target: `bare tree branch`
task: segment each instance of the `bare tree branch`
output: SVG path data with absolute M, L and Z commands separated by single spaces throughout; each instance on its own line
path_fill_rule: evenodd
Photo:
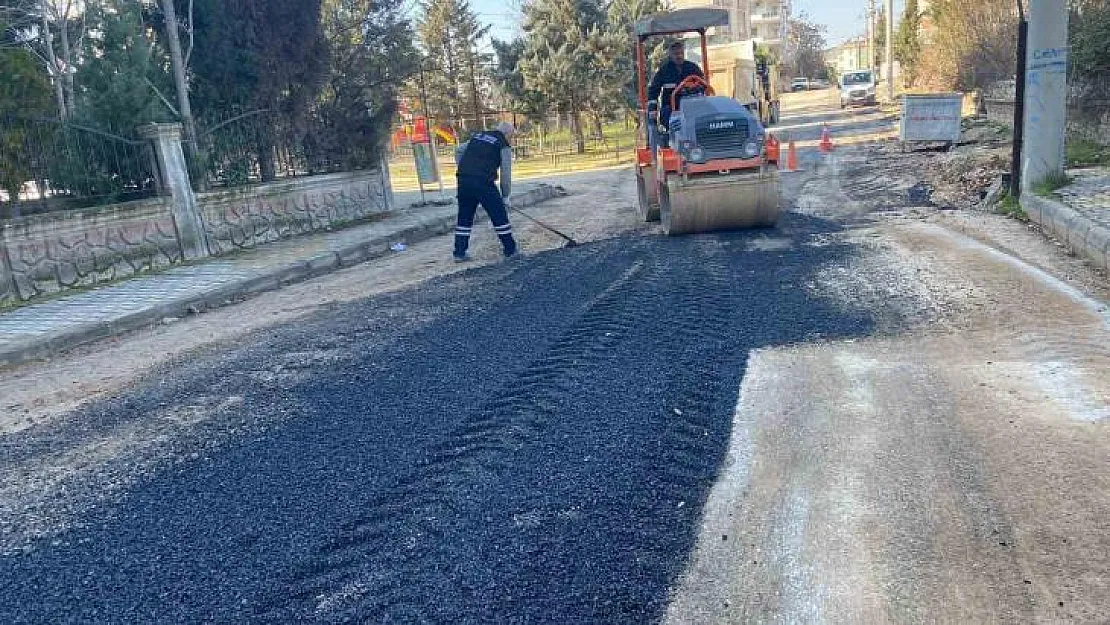
M 149 79 L 144 77 L 145 82 L 168 109 L 173 113 L 175 117 L 181 117 L 178 111 L 172 104 L 162 93 Z

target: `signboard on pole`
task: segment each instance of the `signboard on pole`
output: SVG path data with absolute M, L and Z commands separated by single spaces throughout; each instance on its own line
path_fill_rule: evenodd
M 419 184 L 423 193 L 423 185 L 439 182 L 439 175 L 434 146 L 431 139 L 426 118 L 420 117 L 415 119 L 412 141 L 413 151 Z

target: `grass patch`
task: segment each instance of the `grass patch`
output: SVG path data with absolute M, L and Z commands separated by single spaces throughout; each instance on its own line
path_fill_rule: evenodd
M 996 206 L 996 212 L 1007 217 L 1026 223 L 1029 222 L 1029 218 L 1017 199 L 1013 197 L 1007 192 L 1002 195 Z
M 1032 191 L 1038 195 L 1046 197 L 1051 195 L 1055 191 L 1066 186 L 1072 182 L 1072 178 L 1065 173 L 1061 172 L 1054 172 L 1032 185 Z
M 1110 166 L 1110 146 L 1105 146 L 1088 139 L 1078 138 L 1069 138 L 1066 144 L 1066 162 L 1068 167 L 1079 167 Z

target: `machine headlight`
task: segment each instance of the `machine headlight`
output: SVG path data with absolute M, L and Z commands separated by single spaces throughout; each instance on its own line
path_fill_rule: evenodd
M 701 163 L 705 160 L 705 156 L 703 148 L 699 147 L 694 147 L 689 150 L 690 160 Z
M 759 155 L 760 149 L 759 144 L 755 142 L 748 142 L 745 146 L 744 151 L 746 158 L 753 158 Z

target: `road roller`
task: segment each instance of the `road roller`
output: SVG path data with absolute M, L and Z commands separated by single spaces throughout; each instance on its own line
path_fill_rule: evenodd
M 706 32 L 709 28 L 728 25 L 727 9 L 691 8 L 653 14 L 642 18 L 635 23 L 639 127 L 635 168 L 640 216 L 647 222 L 661 221 L 666 235 L 675 235 L 775 225 L 781 211 L 781 189 L 778 170 L 779 144 L 746 107 L 732 97 L 716 96 L 708 79 L 691 74 L 676 85 L 666 100 L 649 107 L 647 99 L 647 65 L 645 42 L 652 37 L 674 37 L 696 32 L 700 37 L 702 73 L 709 78 Z M 655 112 L 669 105 L 669 118 L 664 119 Z

